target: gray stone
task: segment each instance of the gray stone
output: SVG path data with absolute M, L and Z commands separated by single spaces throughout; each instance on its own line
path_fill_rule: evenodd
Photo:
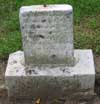
M 83 94 L 82 92 L 94 91 L 95 75 L 95 70 L 94 66 L 93 55 L 91 50 L 74 50 L 73 45 L 73 10 L 71 6 L 69 5 L 49 5 L 45 7 L 41 6 L 43 5 L 39 5 L 37 6 L 26 6 L 21 8 L 19 16 L 20 20 L 20 25 L 22 34 L 23 48 L 24 52 L 20 51 L 10 54 L 7 67 L 5 74 L 5 78 L 6 86 L 8 90 L 8 94 L 10 98 L 20 98 L 20 99 L 24 98 L 35 99 L 39 98 L 44 99 L 53 99 L 61 97 L 67 97 L 71 96 L 72 97 L 76 97 L 77 93 L 79 95 Z
M 94 91 L 95 75 L 95 70 L 94 66 L 93 55 L 91 50 L 75 50 L 74 52 L 74 56 L 76 60 L 76 63 L 74 67 L 70 67 L 66 66 L 65 67 L 61 66 L 54 67 L 40 66 L 36 66 L 28 67 L 25 64 L 24 53 L 21 51 L 20 51 L 10 54 L 6 71 L 5 76 L 6 85 L 8 89 L 8 93 L 9 97 L 22 98 L 31 98 L 33 99 L 38 97 L 43 98 L 50 98 L 50 99 L 64 96 L 68 96 L 71 95 L 71 92 L 84 90 L 85 91 L 90 90 Z M 25 71 L 26 67 L 28 70 L 29 71 Z M 44 70 L 45 69 L 47 70 Z
M 47 5 L 47 7 L 43 7 L 43 5 L 39 5 L 37 6 L 25 6 L 20 9 L 20 13 L 19 15 L 21 28 L 23 44 L 23 47 L 25 55 L 25 61 L 27 65 L 32 65 L 47 64 L 55 64 L 56 66 L 64 64 L 65 65 L 74 65 L 74 59 L 73 40 L 73 11 L 72 6 L 68 5 Z

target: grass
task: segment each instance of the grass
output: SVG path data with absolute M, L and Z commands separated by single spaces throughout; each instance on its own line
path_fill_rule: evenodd
M 74 10 L 74 42 L 75 48 L 81 48 L 83 49 L 92 48 L 93 50 L 96 54 L 100 54 L 100 0 L 0 0 L 0 58 L 5 58 L 11 53 L 20 49 L 22 49 L 21 35 L 20 30 L 19 20 L 18 16 L 19 12 L 19 8 L 24 5 L 44 4 L 64 4 L 62 3 L 70 4 L 73 6 Z

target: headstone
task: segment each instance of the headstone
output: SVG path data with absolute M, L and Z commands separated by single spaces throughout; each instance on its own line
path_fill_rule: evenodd
M 24 52 L 20 51 L 15 52 L 9 55 L 9 58 L 7 68 L 5 74 L 5 78 L 6 84 L 8 91 L 8 95 L 10 98 L 29 99 L 33 99 L 34 101 L 38 98 L 45 99 L 49 99 L 50 100 L 58 98 L 58 99 L 64 97 L 68 99 L 74 98 L 78 96 L 83 93 L 82 91 L 86 92 L 90 92 L 94 91 L 95 75 L 95 70 L 93 57 L 92 50 L 86 49 L 88 50 L 76 49 L 74 51 L 73 44 L 73 11 L 72 6 L 68 5 L 48 5 L 44 7 L 43 5 L 39 5 L 37 6 L 25 6 L 20 9 L 20 22 L 22 35 L 23 47 Z
M 62 64 L 73 65 L 74 63 L 74 58 L 73 39 L 73 11 L 72 6 L 68 5 L 47 5 L 45 8 L 43 5 L 40 5 L 36 6 L 26 6 L 21 8 L 20 11 L 20 22 L 22 34 L 23 42 L 23 47 L 25 55 L 25 58 L 26 64 L 30 65 L 47 64 Z

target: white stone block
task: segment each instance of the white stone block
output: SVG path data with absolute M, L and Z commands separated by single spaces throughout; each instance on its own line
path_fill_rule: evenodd
M 19 16 L 20 20 L 21 30 L 22 33 L 23 47 L 25 55 L 25 61 L 27 65 L 31 65 L 46 64 L 58 64 L 73 65 L 74 63 L 74 59 L 73 40 L 73 11 L 72 6 L 68 5 L 47 5 L 47 7 L 43 7 L 43 5 L 38 5 L 36 6 L 27 6 L 21 7 Z
M 74 52 L 74 56 L 76 59 L 77 60 L 75 65 L 74 67 L 70 67 L 66 66 L 65 67 L 61 66 L 55 67 L 39 66 L 29 67 L 25 66 L 24 55 L 25 54 L 21 51 L 20 51 L 10 54 L 6 71 L 5 76 L 6 85 L 8 89 L 8 91 L 9 97 L 13 97 L 31 98 L 44 97 L 44 98 L 46 97 L 51 99 L 52 98 L 69 95 L 71 94 L 71 92 L 78 90 L 82 90 L 86 91 L 90 89 L 90 90 L 94 90 L 95 76 L 95 70 L 94 66 L 93 55 L 91 50 L 75 50 Z M 30 69 L 28 70 L 30 71 L 25 71 L 26 68 Z M 47 70 L 44 70 L 45 69 Z

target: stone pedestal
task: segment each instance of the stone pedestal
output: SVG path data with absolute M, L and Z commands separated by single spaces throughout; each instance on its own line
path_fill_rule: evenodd
M 72 98 L 71 94 L 83 91 L 94 91 L 95 75 L 95 71 L 93 59 L 93 55 L 91 50 L 75 50 L 74 53 L 75 54 L 74 57 L 75 57 L 77 61 L 75 66 L 74 67 L 70 67 L 66 66 L 65 67 L 61 66 L 55 67 L 38 66 L 34 67 L 29 67 L 25 66 L 24 52 L 20 51 L 10 54 L 6 71 L 5 75 L 6 79 L 6 84 L 10 98 L 28 98 L 35 99 L 41 97 L 39 98 L 45 99 L 43 98 L 52 99 L 62 97 L 66 97 L 71 96 Z M 25 70 L 27 68 L 31 71 L 26 72 Z

